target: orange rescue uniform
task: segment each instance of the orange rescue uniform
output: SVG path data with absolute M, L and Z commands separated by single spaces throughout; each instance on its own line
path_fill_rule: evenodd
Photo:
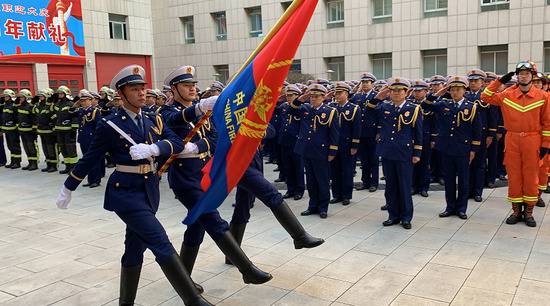
M 504 126 L 507 132 L 505 140 L 505 152 L 504 163 L 507 170 L 509 181 L 508 200 L 513 203 L 525 203 L 533 207 L 538 199 L 539 169 L 540 171 L 539 154 L 541 147 L 550 148 L 550 108 L 548 94 L 543 91 L 532 86 L 528 92 L 524 94 L 517 84 L 501 92 L 496 92 L 502 84 L 499 80 L 493 80 L 486 88 L 481 95 L 481 100 L 500 107 L 503 115 Z

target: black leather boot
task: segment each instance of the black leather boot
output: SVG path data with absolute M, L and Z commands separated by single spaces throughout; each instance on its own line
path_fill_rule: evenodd
M 322 239 L 313 237 L 305 231 L 305 230 L 285 201 L 281 205 L 274 209 L 271 210 L 278 221 L 294 240 L 295 249 L 308 248 L 312 248 L 321 245 L 325 241 Z
M 262 284 L 267 282 L 272 279 L 272 275 L 261 270 L 254 265 L 245 254 L 229 231 L 226 231 L 222 236 L 215 241 L 215 242 L 221 250 L 239 270 L 243 276 L 244 283 L 249 284 Z
M 122 266 L 121 270 L 120 285 L 120 289 L 119 306 L 133 306 L 136 296 L 142 265 L 137 265 L 139 266 L 127 267 Z
M 31 160 L 33 161 L 29 161 L 29 165 L 27 169 L 25 170 L 32 171 L 37 170 L 38 168 L 37 161 Z
M 169 281 L 186 306 L 211 306 L 213 305 L 202 297 L 195 288 L 193 282 L 184 267 L 176 253 L 174 253 L 167 261 L 159 265 Z
M 520 207 L 521 203 L 512 203 L 512 207 L 513 211 L 511 215 L 506 219 L 506 224 L 511 224 L 509 225 L 516 224 L 520 221 L 521 217 L 521 212 Z
M 247 223 L 241 224 L 235 224 L 231 223 L 230 226 L 229 230 L 231 234 L 234 238 L 238 245 L 241 246 L 242 241 L 246 227 Z M 232 263 L 228 257 L 225 258 L 225 263 L 231 265 L 232 265 Z
M 200 246 L 192 247 L 186 246 L 183 242 L 181 248 L 180 252 L 179 257 L 182 263 L 191 276 L 192 272 Z M 198 292 L 202 294 L 204 291 L 203 287 L 193 281 L 194 285 Z

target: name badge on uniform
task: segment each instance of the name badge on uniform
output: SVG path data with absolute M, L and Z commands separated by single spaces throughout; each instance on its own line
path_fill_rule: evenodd
M 446 112 L 449 112 L 451 110 L 448 108 L 444 108 L 445 113 Z
M 390 114 L 390 112 L 388 111 L 384 111 L 385 114 Z

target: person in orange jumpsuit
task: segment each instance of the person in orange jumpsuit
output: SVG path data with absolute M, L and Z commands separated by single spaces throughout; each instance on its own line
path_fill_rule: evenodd
M 539 171 L 538 178 L 539 176 L 538 190 L 539 194 L 538 195 L 538 200 L 536 204 L 537 207 L 546 207 L 545 203 L 541 196 L 542 192 L 547 189 L 549 168 L 550 166 L 550 161 L 547 155 L 542 161 L 540 168 L 539 166 Z M 538 72 L 533 77 L 532 82 L 534 87 L 546 91 L 544 88 L 546 77 L 542 73 Z
M 533 216 L 533 209 L 538 200 L 538 175 L 541 161 L 549 151 L 550 145 L 550 108 L 547 93 L 533 86 L 532 81 L 533 77 L 537 72 L 536 65 L 530 61 L 521 61 L 517 65 L 515 70 L 490 83 L 481 95 L 482 100 L 494 105 L 500 106 L 502 111 L 504 126 L 507 131 L 505 142 L 505 154 L 504 161 L 508 174 L 509 182 L 508 199 L 512 204 L 513 212 L 506 220 L 506 224 L 515 224 L 521 220 L 521 215 L 520 205 L 525 204 L 524 220 L 526 225 L 536 227 L 536 222 Z M 519 83 L 499 93 L 498 88 L 509 81 L 515 73 Z

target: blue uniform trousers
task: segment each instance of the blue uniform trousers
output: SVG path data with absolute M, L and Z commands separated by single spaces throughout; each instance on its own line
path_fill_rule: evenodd
M 426 137 L 424 137 L 422 147 L 421 159 L 418 163 L 414 164 L 413 171 L 413 190 L 416 192 L 428 191 L 430 186 L 431 179 L 430 168 L 430 164 L 432 152 L 431 144 L 429 135 Z
M 308 210 L 315 212 L 327 212 L 330 198 L 330 192 L 329 188 L 330 180 L 330 173 L 329 169 L 330 165 L 328 160 L 323 160 L 304 158 L 304 161 L 306 173 L 306 184 L 310 200 L 309 203 Z
M 330 162 L 331 166 L 331 177 L 332 181 L 331 184 L 332 194 L 333 198 L 340 199 L 351 199 L 353 190 L 353 182 L 355 163 L 355 159 L 348 150 L 344 151 L 339 150 L 336 155 L 334 160 Z
M 268 207 L 274 209 L 280 206 L 283 202 L 282 196 L 274 186 L 270 182 L 266 180 L 263 174 L 263 163 L 259 154 L 255 154 L 254 158 L 237 185 L 238 189 L 243 189 L 236 199 L 236 205 L 231 222 L 233 224 L 242 224 L 247 223 L 250 217 L 250 209 L 255 197 L 256 197 Z
M 377 144 L 375 137 L 366 137 L 360 139 L 359 151 L 361 162 L 362 171 L 361 180 L 365 186 L 370 187 L 378 187 L 379 181 L 379 158 L 376 152 L 376 148 Z
M 385 197 L 388 208 L 389 218 L 392 220 L 411 221 L 413 216 L 413 205 L 411 191 L 413 165 L 411 161 L 401 161 L 382 158 L 382 164 L 383 170 L 386 180 Z
M 447 205 L 446 210 L 447 212 L 456 213 L 466 213 L 468 201 L 469 181 L 469 156 L 453 156 L 442 153 L 442 162 L 445 184 L 445 196 Z M 456 182 L 458 176 L 458 186 Z
M 143 254 L 146 249 L 150 249 L 155 256 L 157 263 L 162 264 L 176 252 L 169 240 L 167 235 L 163 227 L 156 217 L 152 208 L 148 210 L 140 210 L 121 212 L 116 212 L 120 219 L 127 225 L 125 239 L 125 249 L 121 262 L 123 267 L 130 267 L 142 264 L 143 260 Z
M 295 153 L 292 147 L 282 146 L 280 147 L 283 148 L 281 158 L 283 166 L 283 169 L 285 169 L 286 179 L 286 183 L 289 194 L 294 195 L 303 195 L 305 189 L 304 168 L 303 158 L 299 155 Z
M 486 135 L 482 135 L 481 144 L 472 161 L 470 165 L 469 186 L 469 197 L 481 196 L 485 185 L 485 177 L 487 165 L 486 166 L 487 158 Z

